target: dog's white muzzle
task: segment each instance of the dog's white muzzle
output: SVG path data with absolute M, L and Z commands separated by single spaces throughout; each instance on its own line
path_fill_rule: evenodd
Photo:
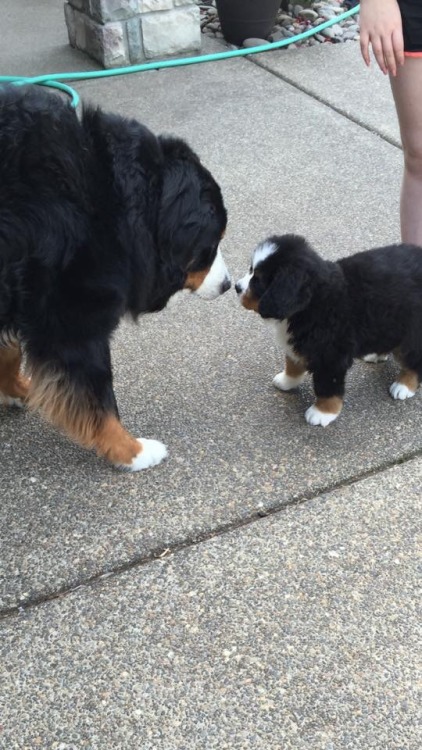
M 248 272 L 245 276 L 238 280 L 235 284 L 235 289 L 238 295 L 245 293 L 248 288 L 251 279 L 253 274 L 249 273 Z
M 204 299 L 210 300 L 215 298 L 227 291 L 231 286 L 231 279 L 222 255 L 220 249 L 218 249 L 215 259 L 209 271 L 201 285 L 196 289 L 196 294 L 200 297 Z

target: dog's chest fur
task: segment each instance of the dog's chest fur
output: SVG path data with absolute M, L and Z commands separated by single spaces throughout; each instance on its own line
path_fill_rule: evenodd
M 286 319 L 281 321 L 273 320 L 275 329 L 277 343 L 284 352 L 287 355 L 293 360 L 298 362 L 302 359 L 293 347 L 291 334 L 288 329 L 288 320 Z

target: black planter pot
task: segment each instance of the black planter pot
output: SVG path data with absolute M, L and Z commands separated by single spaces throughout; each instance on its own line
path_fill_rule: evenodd
M 216 0 L 217 9 L 221 25 L 222 32 L 226 40 L 237 45 L 241 45 L 245 39 L 252 37 L 265 38 L 273 28 L 277 12 L 280 7 L 280 0 Z

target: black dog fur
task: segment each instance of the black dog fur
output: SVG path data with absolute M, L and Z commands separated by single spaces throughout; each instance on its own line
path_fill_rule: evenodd
M 246 290 L 236 284 L 237 292 L 244 292 L 244 306 L 257 310 L 263 318 L 287 321 L 288 342 L 293 356 L 291 376 L 296 377 L 307 370 L 312 373 L 317 405 L 320 410 L 334 413 L 341 408 L 346 374 L 354 359 L 373 353 L 380 355 L 394 351 L 403 368 L 397 382 L 406 386 L 410 392 L 405 397 L 403 389 L 395 398 L 403 398 L 413 394 L 422 378 L 422 248 L 403 244 L 392 245 L 358 253 L 335 262 L 323 260 L 302 237 L 295 235 L 271 236 L 262 245 L 274 245 L 274 250 L 253 268 L 253 275 Z
M 185 286 L 194 289 L 214 261 L 227 218 L 219 186 L 186 143 L 173 137 L 157 137 L 139 122 L 86 107 L 80 120 L 69 104 L 37 87 L 7 87 L 0 91 L 0 342 L 0 391 L 8 379 L 10 390 L 29 387 L 17 375 L 17 341 L 24 346 L 33 378 L 27 397 L 29 402 L 81 444 L 95 448 L 116 464 L 127 465 L 139 443 L 121 450 L 117 444 L 124 443 L 129 433 L 103 435 L 105 421 L 110 417 L 119 418 L 113 390 L 109 340 L 125 312 L 136 318 L 142 313 L 160 311 L 174 293 Z M 10 361 L 12 348 L 16 356 L 12 368 Z

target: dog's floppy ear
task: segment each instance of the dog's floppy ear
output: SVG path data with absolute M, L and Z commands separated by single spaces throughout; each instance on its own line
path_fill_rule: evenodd
M 290 267 L 279 271 L 267 290 L 262 296 L 259 302 L 258 311 L 263 318 L 274 318 L 280 320 L 285 319 L 306 308 L 310 301 L 312 296 L 312 283 L 311 276 L 308 269 L 304 268 L 292 268 Z

